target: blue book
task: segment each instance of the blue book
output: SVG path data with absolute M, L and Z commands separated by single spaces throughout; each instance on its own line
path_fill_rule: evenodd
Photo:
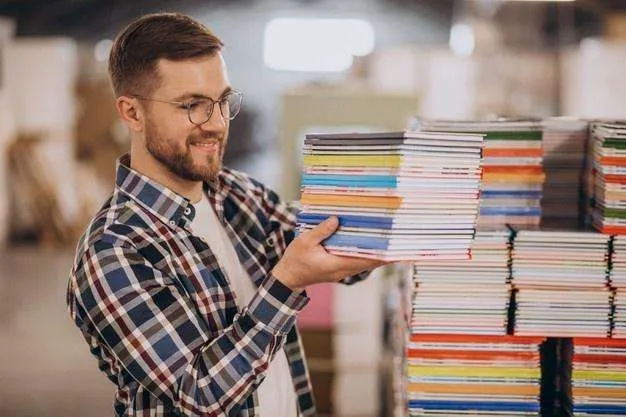
M 541 216 L 541 209 L 534 207 L 524 208 L 506 207 L 502 208 L 490 207 L 480 207 L 480 215 L 499 215 L 522 216 Z
M 338 246 L 355 247 L 368 250 L 385 250 L 389 249 L 391 239 L 383 237 L 363 236 L 347 235 L 336 233 L 323 242 L 324 245 L 333 246 Z
M 312 174 L 303 174 L 301 182 L 302 186 L 349 186 L 347 185 L 362 187 L 395 188 L 398 186 L 398 180 L 396 176 L 386 175 L 334 175 Z
M 524 191 L 502 190 L 483 190 L 480 195 L 484 198 L 489 198 L 516 197 L 537 198 L 541 198 L 543 192 L 539 191 Z
M 465 410 L 488 411 L 506 411 L 539 412 L 540 408 L 538 401 L 528 402 L 486 402 L 482 401 L 478 402 L 465 401 L 425 400 L 409 400 L 409 408 L 419 408 L 429 410 Z
M 626 415 L 626 405 L 622 405 L 586 404 L 574 404 L 573 409 L 574 413 L 587 413 L 605 415 Z
M 350 227 L 371 228 L 392 230 L 394 219 L 389 217 L 366 216 L 360 215 L 337 215 L 341 227 Z M 322 214 L 304 213 L 301 212 L 297 214 L 297 222 L 312 225 L 316 225 L 327 219 L 329 215 Z

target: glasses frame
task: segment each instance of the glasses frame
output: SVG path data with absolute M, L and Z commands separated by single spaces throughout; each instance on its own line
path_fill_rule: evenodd
M 223 96 L 220 100 L 214 100 L 209 97 L 203 97 L 202 100 L 208 100 L 211 104 L 210 109 L 207 113 L 206 119 L 200 123 L 195 123 L 191 117 L 191 108 L 187 102 L 166 100 L 149 97 L 138 95 L 132 95 L 131 97 L 143 100 L 159 102 L 174 105 L 181 106 L 186 110 L 189 122 L 197 126 L 204 124 L 211 119 L 216 103 L 218 105 L 222 119 L 232 120 L 239 114 L 240 110 L 232 116 L 226 117 L 224 115 L 221 103 L 227 102 L 227 96 L 236 95 L 239 99 L 239 108 L 243 103 L 243 92 L 236 90 L 231 90 Z

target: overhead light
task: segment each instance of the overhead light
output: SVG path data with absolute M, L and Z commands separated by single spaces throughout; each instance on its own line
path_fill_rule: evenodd
M 573 2 L 576 0 L 494 0 L 492 1 L 505 2 L 545 2 L 558 3 Z
M 103 62 L 108 60 L 109 55 L 113 45 L 113 41 L 109 39 L 103 39 L 97 43 L 94 47 L 94 55 L 95 59 L 99 62 Z
M 270 21 L 265 28 L 264 43 L 264 62 L 268 67 L 278 70 L 324 72 L 339 72 L 348 69 L 352 64 L 353 56 L 363 56 L 372 52 L 374 48 L 374 32 L 371 24 L 364 20 L 354 19 L 290 18 L 277 18 Z
M 458 55 L 470 56 L 474 50 L 475 46 L 475 36 L 473 28 L 466 24 L 456 24 L 451 27 L 449 45 L 453 52 Z

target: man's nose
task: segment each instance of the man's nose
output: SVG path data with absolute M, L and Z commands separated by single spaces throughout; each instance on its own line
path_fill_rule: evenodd
M 224 130 L 227 124 L 227 120 L 222 114 L 221 106 L 219 102 L 212 102 L 213 106 L 212 109 L 211 114 L 207 121 L 201 124 L 200 127 L 204 130 L 209 130 L 213 129 L 218 130 Z

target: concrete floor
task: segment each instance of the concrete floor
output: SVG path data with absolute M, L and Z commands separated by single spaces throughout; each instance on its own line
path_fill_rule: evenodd
M 114 387 L 97 368 L 97 361 L 91 355 L 78 330 L 71 321 L 65 305 L 65 290 L 73 256 L 70 252 L 48 251 L 37 249 L 20 249 L 0 253 L 0 417 L 48 416 L 83 417 L 109 417 L 113 415 L 112 404 Z

